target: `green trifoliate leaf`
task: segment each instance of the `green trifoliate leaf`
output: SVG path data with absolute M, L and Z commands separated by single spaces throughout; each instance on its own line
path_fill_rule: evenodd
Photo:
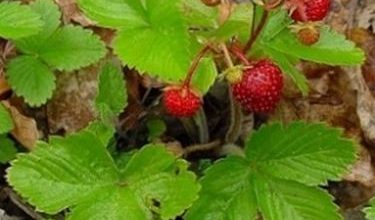
M 341 137 L 342 133 L 339 129 L 327 127 L 326 125 L 317 123 L 309 124 L 302 122 L 296 122 L 286 126 L 279 123 L 275 123 L 261 128 L 250 138 L 246 145 L 246 154 L 248 159 L 252 162 L 257 163 L 257 169 L 276 177 L 293 180 L 309 185 L 314 185 L 325 184 L 327 180 L 338 180 L 341 176 L 356 159 L 355 155 L 356 151 L 352 140 Z
M 3 134 L 8 132 L 12 130 L 14 126 L 12 118 L 9 112 L 1 102 L 0 103 L 0 134 Z
M 12 164 L 7 176 L 9 183 L 24 197 L 32 204 L 36 206 L 37 210 L 53 214 L 70 207 L 71 211 L 66 219 L 85 219 L 89 220 L 104 219 L 118 220 L 129 219 L 150 220 L 157 216 L 163 219 L 172 219 L 181 214 L 196 198 L 199 187 L 193 173 L 188 171 L 185 161 L 177 159 L 162 146 L 152 145 L 146 146 L 132 156 L 123 168 L 118 168 L 100 140 L 91 131 L 82 131 L 64 138 L 52 137 L 49 144 L 40 141 L 34 151 L 28 154 L 22 154 Z M 120 169 L 124 171 L 120 173 Z
M 31 56 L 20 56 L 13 59 L 8 63 L 6 73 L 9 82 L 12 88 L 18 96 L 22 96 L 29 105 L 33 106 L 39 106 L 45 103 L 48 99 L 52 97 L 53 92 L 55 88 L 55 77 L 48 67 L 35 57 Z
M 14 159 L 17 153 L 17 149 L 12 141 L 4 135 L 0 135 L 0 163 L 2 163 L 4 164 Z
M 37 13 L 41 15 L 45 23 L 42 31 L 40 34 L 19 40 L 15 42 L 17 47 L 23 52 L 38 57 L 49 65 L 61 71 L 71 71 L 85 67 L 95 63 L 105 55 L 106 51 L 104 43 L 99 38 L 90 31 L 78 26 L 69 25 L 59 28 L 61 13 L 57 5 L 51 0 L 38 0 L 31 4 L 31 8 Z
M 199 198 L 193 205 L 186 215 L 187 220 L 214 219 L 222 220 L 241 219 L 255 220 L 258 212 L 267 220 L 282 220 L 286 219 L 307 220 L 339 220 L 343 218 L 338 214 L 337 209 L 328 193 L 318 188 L 317 185 L 324 183 L 329 179 L 337 179 L 355 159 L 355 145 L 350 141 L 342 137 L 340 130 L 334 129 L 321 124 L 309 124 L 301 122 L 296 122 L 284 127 L 279 123 L 264 126 L 249 139 L 246 144 L 246 157 L 231 156 L 222 160 L 206 170 L 206 174 L 201 181 L 202 187 Z M 232 209 L 237 211 L 232 213 Z
M 6 2 L 0 2 L 0 36 L 6 38 L 12 39 L 16 39 L 36 34 L 40 31 L 43 24 L 41 20 L 39 15 L 31 10 L 29 6 L 22 5 L 18 2 Z
M 103 1 L 95 1 L 80 0 L 79 4 L 86 14 L 100 25 L 107 27 L 113 27 L 118 29 L 118 33 L 114 41 L 113 46 L 115 52 L 125 64 L 132 68 L 136 68 L 140 73 L 147 73 L 153 76 L 169 82 L 177 83 L 184 79 L 188 71 L 190 65 L 195 55 L 197 42 L 189 36 L 188 28 L 181 12 L 181 1 L 169 1 L 165 0 L 157 1 L 150 0 L 140 1 L 121 1 L 117 0 Z M 216 68 L 213 68 L 212 61 L 203 61 L 198 70 L 200 79 L 197 88 L 202 93 L 206 93 L 216 75 Z
M 105 118 L 111 117 L 115 117 L 123 111 L 127 104 L 127 92 L 125 82 L 122 73 L 119 68 L 113 64 L 108 63 L 103 67 L 99 76 L 99 80 L 98 93 L 95 102 L 96 108 L 100 115 Z

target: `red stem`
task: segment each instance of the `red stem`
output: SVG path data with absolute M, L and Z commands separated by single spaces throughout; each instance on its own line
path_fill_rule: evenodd
M 243 49 L 244 53 L 246 53 L 250 50 L 261 32 L 265 25 L 268 17 L 269 13 L 266 9 L 263 13 L 261 20 L 257 27 L 255 31 L 251 36 Z
M 193 76 L 197 68 L 199 63 L 206 53 L 210 50 L 210 46 L 208 45 L 206 45 L 200 50 L 194 59 L 190 67 L 186 78 L 183 84 L 183 86 L 189 86 L 191 82 Z
M 243 51 L 238 47 L 237 46 L 233 46 L 229 49 L 230 51 L 230 52 L 238 58 L 244 65 L 249 66 L 250 64 L 250 63 Z

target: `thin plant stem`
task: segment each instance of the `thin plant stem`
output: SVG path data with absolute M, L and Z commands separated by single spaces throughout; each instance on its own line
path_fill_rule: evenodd
M 265 10 L 262 15 L 261 21 L 259 23 L 253 34 L 250 37 L 248 41 L 243 49 L 243 52 L 246 53 L 251 49 L 253 45 L 256 41 L 261 32 L 265 25 L 269 15 L 269 12 L 266 10 Z
M 238 58 L 245 66 L 249 66 L 250 64 L 249 60 L 246 57 L 244 53 L 240 48 L 236 46 L 232 46 L 230 49 L 230 52 Z
M 234 66 L 232 59 L 231 59 L 229 51 L 227 47 L 224 43 L 221 43 L 220 46 L 222 50 L 224 55 L 224 59 L 226 63 L 229 68 L 233 68 Z
M 185 86 L 189 86 L 191 82 L 193 76 L 201 60 L 210 49 L 210 47 L 211 46 L 207 45 L 200 50 L 194 59 L 190 67 L 186 78 L 183 84 Z

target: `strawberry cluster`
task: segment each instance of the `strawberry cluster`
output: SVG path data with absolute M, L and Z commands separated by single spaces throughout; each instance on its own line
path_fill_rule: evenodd
M 290 11 L 291 17 L 297 24 L 292 26 L 292 30 L 297 33 L 297 38 L 298 36 L 299 41 L 306 45 L 311 45 L 319 41 L 320 35 L 320 23 L 327 15 L 329 11 L 330 4 L 330 0 L 287 0 L 285 4 L 289 11 Z

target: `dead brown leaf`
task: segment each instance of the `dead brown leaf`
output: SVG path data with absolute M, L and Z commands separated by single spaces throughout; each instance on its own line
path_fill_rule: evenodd
M 64 23 L 69 23 L 72 21 L 77 23 L 83 26 L 83 27 L 92 26 L 94 25 L 94 22 L 87 18 L 79 9 L 76 3 L 76 0 L 55 0 L 56 2 L 60 7 L 63 13 L 63 19 Z
M 350 173 L 344 177 L 344 180 L 355 182 L 358 182 L 366 186 L 366 187 L 370 187 L 375 186 L 375 170 L 372 164 L 371 156 L 370 154 L 365 148 L 361 147 L 360 150 L 359 159 L 356 163 L 352 168 Z
M 362 129 L 366 138 L 371 144 L 375 145 L 375 100 L 370 91 L 362 75 L 361 67 L 352 67 L 350 68 L 346 68 L 346 72 L 348 76 L 351 80 L 350 81 L 352 86 L 357 92 L 357 112 L 360 122 Z
M 69 133 L 75 132 L 87 126 L 95 117 L 93 106 L 94 99 L 97 91 L 97 74 L 99 71 L 99 65 L 69 73 L 61 73 L 57 75 L 57 87 L 52 100 L 47 104 L 47 111 L 49 128 L 49 132 L 53 134 Z
M 8 108 L 11 115 L 13 119 L 15 127 L 11 132 L 11 135 L 20 143 L 26 148 L 29 150 L 32 150 L 36 142 L 39 138 L 40 137 L 36 122 L 33 118 L 30 118 L 25 116 L 21 113 L 7 101 L 3 101 L 2 103 Z
M 367 5 L 357 12 L 357 18 L 358 26 L 365 29 L 368 29 L 372 27 L 372 30 L 375 31 L 375 3 L 373 0 L 372 2 L 368 1 Z
M 5 78 L 5 75 L 0 73 L 0 100 L 10 91 L 10 87 L 7 82 Z

